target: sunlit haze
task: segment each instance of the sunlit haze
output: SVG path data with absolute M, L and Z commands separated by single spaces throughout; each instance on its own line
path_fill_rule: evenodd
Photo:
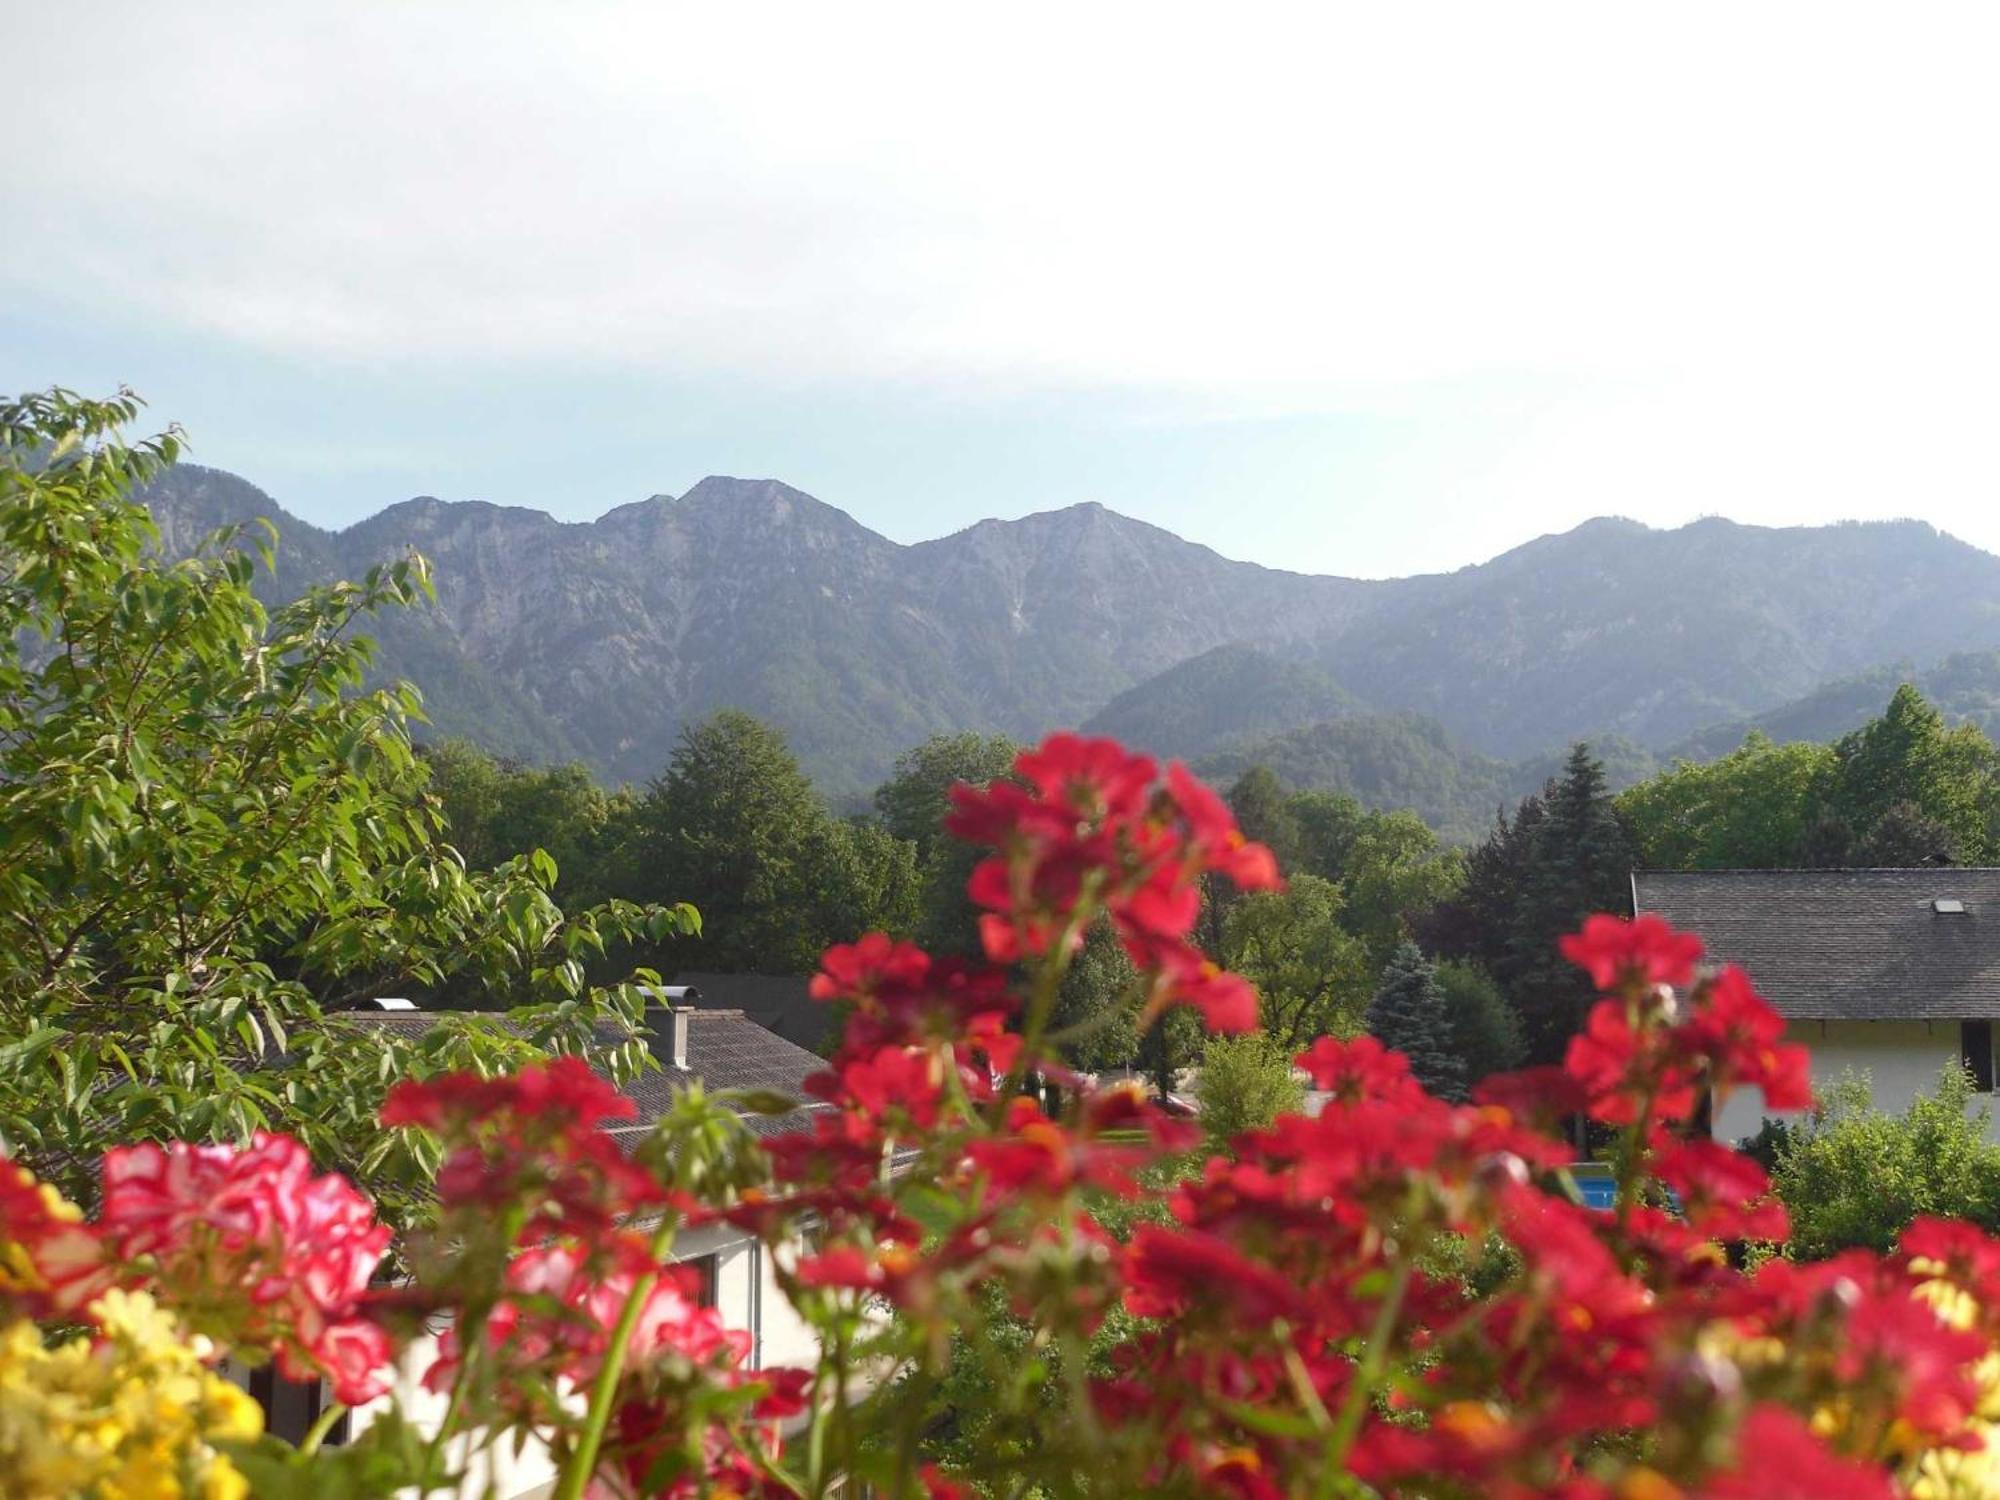
M 977 520 L 1096 500 L 1241 557 L 1303 570 L 1382 575 L 1455 567 L 1604 512 L 1671 526 L 1710 512 L 1769 525 L 1912 515 L 1999 550 L 2000 243 L 1992 185 L 1994 16 L 1982 7 L 1479 5 L 1450 7 L 331 5 L 13 5 L 0 21 L 9 166 L 0 183 L 0 387 L 132 385 L 192 434 L 196 459 L 239 471 L 311 521 L 340 526 L 415 492 L 537 506 L 576 520 L 714 472 L 783 477 L 901 541 L 940 535 Z

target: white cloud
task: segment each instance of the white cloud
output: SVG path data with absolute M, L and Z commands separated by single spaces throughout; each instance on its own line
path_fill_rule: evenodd
M 18 8 L 0 27 L 10 64 L 0 292 L 335 361 L 663 369 L 772 382 L 890 381 L 1008 391 L 1116 387 L 1229 413 L 1400 406 L 1435 383 L 1510 376 L 1598 390 L 1531 429 L 1481 493 L 1594 510 L 1689 508 L 1683 483 L 1735 473 L 1720 504 L 1755 507 L 1807 474 L 1818 515 L 1862 506 L 1865 488 L 1924 479 L 1989 495 L 1999 474 L 1982 430 L 2000 392 L 2000 216 L 1989 188 L 1999 106 L 1988 76 L 1999 24 L 1985 7 L 1493 5 L 1212 6 L 220 5 L 186 3 Z

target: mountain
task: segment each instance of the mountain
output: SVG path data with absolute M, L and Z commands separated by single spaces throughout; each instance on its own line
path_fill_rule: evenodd
M 1709 519 L 1673 530 L 1653 530 L 1626 520 L 1597 520 L 1453 574 L 1412 579 L 1384 592 L 1377 607 L 1332 638 L 1325 661 L 1343 684 L 1376 706 L 1417 710 L 1488 753 L 1515 758 L 1573 738 L 1613 732 L 1654 748 L 1669 745 L 1716 722 L 1754 714 L 1888 661 L 1936 659 L 1953 650 L 2000 647 L 2000 559 L 1914 521 L 1773 529 Z
M 1360 714 L 1235 744 L 1194 761 L 1194 770 L 1224 786 L 1253 765 L 1266 765 L 1291 789 L 1339 791 L 1374 809 L 1413 809 L 1446 840 L 1475 842 L 1491 828 L 1496 812 L 1542 786 L 1560 771 L 1566 750 L 1554 749 L 1517 761 L 1506 761 L 1463 746 L 1434 720 L 1407 713 Z M 1616 736 L 1591 741 L 1615 791 L 1657 770 L 1657 760 L 1646 750 Z
M 1777 742 L 1834 740 L 1879 715 L 1899 685 L 1910 682 L 1951 722 L 1972 722 L 1993 738 L 2000 739 L 2000 651 L 1958 652 L 1922 671 L 1905 665 L 1882 667 L 1825 685 L 1800 698 L 1758 715 L 1716 725 L 1674 746 L 1671 755 L 1694 760 L 1713 759 L 1737 747 L 1750 732 L 1758 730 Z
M 1364 706 L 1318 667 L 1239 643 L 1220 647 L 1180 663 L 1115 697 L 1081 726 L 1090 733 L 1111 736 L 1161 755 L 1190 759 L 1234 743 L 1312 723 L 1360 713 Z
M 979 526 L 907 548 L 886 540 L 836 509 L 775 481 L 710 477 L 681 497 L 655 496 L 584 523 L 563 523 L 536 511 L 422 497 L 395 505 L 339 534 L 301 524 L 267 496 L 233 476 L 185 464 L 167 473 L 146 495 L 170 548 L 184 550 L 226 518 L 270 517 L 280 525 L 279 595 L 417 548 L 434 564 L 438 607 L 380 627 L 383 675 L 408 674 L 422 686 L 435 724 L 532 758 L 575 754 L 612 780 L 644 779 L 664 765 L 679 726 L 725 705 L 745 708 L 785 728 L 802 760 L 832 794 L 849 797 L 875 785 L 899 751 L 936 731 L 972 728 L 1029 737 L 1084 718 L 1129 685 L 1248 634 L 1304 650 L 1317 634 L 1350 616 L 1379 585 L 1277 572 L 1238 562 L 1092 504 Z M 505 735 L 481 732 L 490 713 Z
M 308 526 L 235 475 L 183 464 L 147 493 L 169 548 L 183 552 L 214 526 L 264 515 L 282 532 L 273 599 L 418 547 L 435 565 L 437 608 L 376 623 L 383 673 L 417 680 L 436 726 L 528 759 L 581 758 L 609 780 L 645 779 L 664 765 L 679 727 L 722 706 L 740 706 L 779 725 L 827 792 L 848 799 L 872 787 L 899 751 L 936 730 L 973 729 L 1025 737 L 1084 721 L 1167 753 L 1208 757 L 1251 739 L 1374 717 L 1403 727 L 1429 720 L 1451 750 L 1512 767 L 1581 736 L 1620 735 L 1656 751 L 1712 725 L 1751 718 L 1889 662 L 2000 648 L 2000 560 L 1915 522 L 1777 530 L 1706 521 L 1669 531 L 1599 520 L 1456 573 L 1380 582 L 1302 575 L 1245 564 L 1094 504 L 988 522 L 933 541 L 901 546 L 777 480 L 709 477 L 679 498 L 659 494 L 577 524 L 527 509 L 417 497 L 337 533 Z M 1505 775 L 1478 760 L 1457 778 L 1483 795 Z

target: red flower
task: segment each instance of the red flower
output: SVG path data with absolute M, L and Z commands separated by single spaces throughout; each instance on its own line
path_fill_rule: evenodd
M 822 954 L 820 968 L 810 984 L 810 997 L 818 1001 L 865 1000 L 888 994 L 902 994 L 921 987 L 929 975 L 932 960 L 926 952 L 912 943 L 894 941 L 881 932 L 870 932 L 851 945 L 833 945 Z
M 1275 1319 L 1296 1317 L 1308 1295 L 1307 1289 L 1249 1257 L 1221 1236 L 1190 1230 L 1172 1230 L 1144 1223 L 1135 1231 L 1125 1256 L 1126 1307 L 1136 1318 L 1179 1318 L 1200 1307 L 1247 1332 L 1267 1328 Z
M 1373 1037 L 1364 1035 L 1347 1042 L 1329 1035 L 1319 1038 L 1294 1061 L 1310 1075 L 1315 1088 L 1332 1093 L 1340 1102 L 1408 1098 L 1422 1092 L 1410 1074 L 1408 1060 L 1403 1054 L 1387 1050 Z
M 1683 1047 L 1708 1061 L 1711 1079 L 1719 1095 L 1741 1086 L 1755 1086 L 1762 1092 L 1765 1108 L 1774 1111 L 1802 1110 L 1812 1107 L 1809 1055 L 1805 1047 L 1782 1043 L 1785 1021 L 1755 990 L 1746 973 L 1728 965 L 1699 987 L 1693 997 L 1688 1018 L 1680 1028 Z
M 1780 1242 L 1789 1236 L 1789 1220 L 1784 1206 L 1771 1196 L 1768 1176 L 1755 1161 L 1717 1142 L 1705 1138 L 1672 1143 L 1658 1158 L 1653 1174 L 1678 1195 L 1688 1223 L 1696 1232 L 1714 1239 Z
M 1894 1500 L 1897 1492 L 1886 1471 L 1877 1465 L 1853 1463 L 1835 1456 L 1812 1432 L 1801 1418 L 1773 1403 L 1755 1405 L 1736 1432 L 1736 1462 L 1725 1472 L 1712 1476 L 1701 1491 L 1706 1500 Z
M 1179 940 L 1146 941 L 1128 937 L 1125 946 L 1130 957 L 1146 978 L 1149 998 L 1142 1017 L 1149 1019 L 1172 1006 L 1187 1005 L 1201 1012 L 1207 1030 L 1219 1034 L 1240 1033 L 1257 1029 L 1258 1001 L 1254 987 L 1240 976 L 1221 968 L 1198 950 Z
M 1589 916 L 1580 932 L 1563 936 L 1558 943 L 1563 956 L 1586 970 L 1599 990 L 1607 992 L 1635 987 L 1646 989 L 1663 984 L 1679 988 L 1691 982 L 1704 949 L 1699 937 L 1677 931 L 1657 916 L 1643 913 L 1631 921 L 1603 914 Z
M 567 1130 L 585 1130 L 609 1120 L 628 1120 L 636 1117 L 636 1105 L 590 1069 L 580 1058 L 565 1056 L 544 1065 L 531 1065 L 509 1075 L 489 1078 L 469 1073 L 455 1073 L 424 1080 L 405 1080 L 392 1087 L 379 1115 L 383 1126 L 415 1126 L 446 1136 L 498 1118 L 519 1125 L 540 1121 Z
M 1570 1039 L 1563 1068 L 1586 1093 L 1588 1114 L 1613 1126 L 1635 1124 L 1650 1094 L 1654 1121 L 1668 1122 L 1687 1119 L 1695 1106 L 1695 1083 L 1690 1069 L 1676 1057 L 1657 1021 L 1636 1029 L 1628 1015 L 1629 1003 L 1609 998 L 1594 1005 L 1583 1031 Z
M 1151 758 L 1128 751 L 1114 739 L 1085 737 L 1061 732 L 1048 736 L 1038 748 L 1023 752 L 1015 762 L 1016 773 L 1038 792 L 1044 804 L 1070 814 L 1077 821 L 1095 822 L 1137 817 L 1145 811 L 1158 768 Z
M 1275 858 L 1268 847 L 1244 838 L 1227 803 L 1177 761 L 1167 769 L 1168 791 L 1188 828 L 1188 849 L 1198 868 L 1225 876 L 1243 890 L 1277 889 L 1283 884 Z

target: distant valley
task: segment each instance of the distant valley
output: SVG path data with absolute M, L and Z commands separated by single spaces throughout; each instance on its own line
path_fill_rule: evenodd
M 1595 740 L 1622 781 L 1668 756 L 1721 754 L 1750 730 L 1823 739 L 1863 721 L 1909 676 L 1949 713 L 2000 727 L 2000 559 L 1913 521 L 1770 530 L 1710 519 L 1670 531 L 1607 519 L 1532 541 L 1476 568 L 1387 582 L 1294 574 L 1243 563 L 1093 504 L 994 522 L 909 547 L 888 541 L 840 511 L 776 481 L 710 477 L 681 497 L 654 496 L 582 524 L 482 502 L 404 501 L 340 533 L 309 526 L 238 476 L 184 464 L 146 493 L 169 550 L 186 551 L 216 527 L 264 516 L 281 529 L 276 598 L 418 548 L 436 567 L 438 606 L 377 624 L 381 673 L 417 681 L 436 729 L 526 760 L 580 759 L 608 781 L 643 780 L 662 767 L 680 726 L 724 706 L 742 707 L 784 728 L 804 764 L 836 800 L 858 801 L 901 750 L 938 730 L 975 729 L 1026 737 L 1077 724 L 1226 773 L 1261 759 L 1295 783 L 1337 785 L 1376 805 L 1413 805 L 1441 829 L 1462 837 L 1543 775 L 1570 740 Z

